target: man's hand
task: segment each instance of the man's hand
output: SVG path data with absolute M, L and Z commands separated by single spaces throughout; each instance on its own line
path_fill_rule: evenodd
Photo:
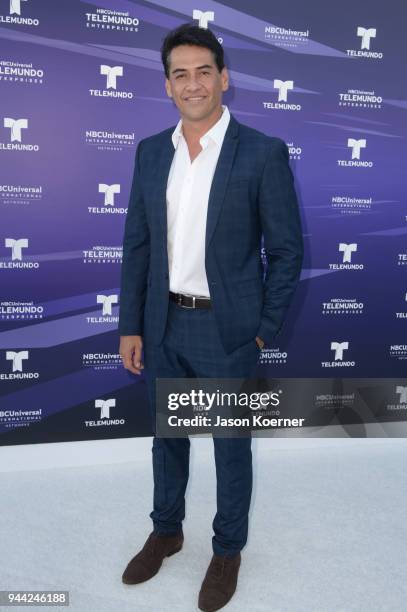
M 256 341 L 260 349 L 262 349 L 263 348 L 265 343 L 264 342 L 260 337 L 256 336 Z
M 142 349 L 143 345 L 143 340 L 141 336 L 136 335 L 134 336 L 120 336 L 120 342 L 119 353 L 123 360 L 124 369 L 127 369 L 133 373 L 140 375 L 143 368 L 144 370 L 144 365 L 141 360 Z

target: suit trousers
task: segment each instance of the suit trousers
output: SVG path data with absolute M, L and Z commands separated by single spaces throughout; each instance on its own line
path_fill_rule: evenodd
M 155 378 L 246 378 L 254 375 L 260 351 L 254 338 L 231 353 L 226 355 L 219 335 L 213 309 L 188 309 L 170 301 L 164 339 L 158 347 L 144 337 L 144 370 L 148 391 L 154 433 L 152 447 L 152 457 L 154 485 L 152 518 L 154 531 L 163 534 L 172 534 L 180 532 L 185 514 L 185 493 L 189 475 L 190 437 L 160 438 L 155 436 Z M 252 489 L 252 469 L 251 434 L 244 437 L 213 437 L 217 485 L 216 495 L 217 511 L 212 524 L 213 529 L 212 546 L 214 553 L 220 555 L 234 555 L 246 545 L 248 531 L 248 518 Z

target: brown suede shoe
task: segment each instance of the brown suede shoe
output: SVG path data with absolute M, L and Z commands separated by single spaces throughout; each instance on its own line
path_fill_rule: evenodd
M 198 605 L 199 609 L 208 612 L 213 612 L 220 609 L 227 604 L 232 597 L 236 589 L 239 569 L 241 561 L 241 555 L 238 553 L 232 557 L 226 556 L 219 556 L 214 553 L 207 571 L 199 593 Z
M 184 538 L 182 530 L 179 534 L 173 535 L 158 535 L 153 531 L 149 536 L 140 552 L 134 556 L 128 564 L 122 576 L 122 582 L 126 584 L 137 584 L 148 580 L 157 574 L 165 557 L 168 557 L 181 550 Z

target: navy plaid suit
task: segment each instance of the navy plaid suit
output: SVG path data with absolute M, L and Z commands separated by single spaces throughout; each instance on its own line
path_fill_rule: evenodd
M 293 184 L 293 178 L 288 162 L 288 148 L 282 140 L 268 136 L 240 123 L 231 115 L 213 179 L 209 198 L 206 234 L 206 273 L 216 319 L 224 348 L 228 354 L 257 335 L 269 346 L 279 331 L 299 278 L 303 253 L 302 235 L 297 200 Z M 119 329 L 121 335 L 148 335 L 156 345 L 162 343 L 168 312 L 169 277 L 167 250 L 166 197 L 167 180 L 174 152 L 171 136 L 174 127 L 142 140 L 138 145 L 128 212 L 125 227 L 121 283 Z M 264 284 L 260 249 L 261 233 L 264 237 L 264 245 L 268 263 Z
M 279 332 L 299 278 L 303 254 L 303 245 L 298 205 L 288 161 L 288 149 L 284 142 L 241 124 L 231 115 L 218 160 L 209 195 L 205 247 L 205 265 L 212 306 L 211 310 L 188 310 L 169 301 L 169 276 L 167 248 L 166 190 L 168 176 L 174 152 L 171 136 L 175 126 L 141 141 L 137 149 L 132 186 L 124 233 L 119 322 L 119 335 L 142 335 L 144 342 L 144 360 L 154 433 L 155 429 L 155 379 L 180 377 L 243 378 L 253 375 L 259 353 L 255 338 L 257 334 L 268 346 Z M 213 522 L 213 551 L 217 554 L 234 554 L 242 549 L 247 540 L 252 481 L 251 436 L 232 438 L 214 437 L 217 484 L 217 512 Z M 189 438 L 159 438 L 154 435 L 152 450 L 154 481 L 154 508 L 150 515 L 157 533 L 175 533 L 180 531 L 185 514 L 185 494 L 189 473 Z M 262 234 L 268 263 L 264 279 L 260 250 Z

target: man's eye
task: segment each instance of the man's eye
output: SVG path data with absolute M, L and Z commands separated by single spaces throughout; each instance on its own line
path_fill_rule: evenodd
M 176 79 L 182 78 L 186 75 L 183 74 L 181 74 L 177 76 Z
M 202 74 L 206 75 L 210 74 L 209 71 L 202 71 Z

